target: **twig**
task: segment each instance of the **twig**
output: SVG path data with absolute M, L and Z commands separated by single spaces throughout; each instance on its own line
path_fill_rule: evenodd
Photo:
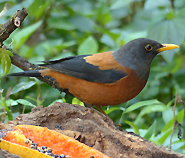
M 171 0 L 171 7 L 174 9 L 175 8 L 174 3 L 175 0 Z
M 28 14 L 25 8 L 21 9 L 23 10 L 17 10 L 17 12 L 5 23 L 0 25 L 0 41 L 1 47 L 4 40 L 5 41 L 15 29 L 19 27 L 24 20 Z

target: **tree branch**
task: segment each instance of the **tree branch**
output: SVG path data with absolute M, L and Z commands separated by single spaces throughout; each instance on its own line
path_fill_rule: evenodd
M 0 42 L 2 46 L 3 41 L 5 41 L 16 28 L 20 27 L 21 24 L 24 20 L 28 14 L 25 8 L 21 9 L 23 10 L 17 10 L 17 12 L 5 23 L 0 25 Z

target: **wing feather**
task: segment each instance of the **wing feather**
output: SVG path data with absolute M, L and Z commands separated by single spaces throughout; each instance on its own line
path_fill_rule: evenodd
M 51 69 L 57 72 L 70 76 L 77 78 L 83 79 L 87 81 L 101 83 L 109 84 L 107 83 L 113 83 L 119 80 L 127 75 L 125 71 L 121 70 L 112 69 L 104 70 L 100 70 L 98 64 L 94 65 L 87 62 L 86 63 L 85 57 L 94 57 L 91 55 L 79 55 L 77 56 L 73 56 L 52 61 L 44 61 L 44 64 L 40 64 L 40 66 L 46 67 Z

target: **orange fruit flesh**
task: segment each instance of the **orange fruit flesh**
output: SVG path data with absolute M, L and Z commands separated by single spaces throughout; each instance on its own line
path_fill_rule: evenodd
M 98 151 L 85 145 L 86 144 L 81 143 L 74 139 L 57 132 L 43 127 L 28 125 L 20 125 L 14 127 L 15 130 L 7 132 L 6 136 L 3 137 L 3 139 L 20 145 L 28 147 L 29 145 L 24 142 L 29 138 L 33 141 L 33 142 L 38 144 L 38 146 L 47 146 L 47 147 L 52 149 L 53 154 L 61 155 L 62 154 L 67 155 L 72 157 L 70 158 L 89 158 L 94 155 L 94 158 L 109 158 L 109 157 Z
M 0 149 L 5 150 L 9 153 L 12 154 L 14 154 L 23 158 L 34 158 L 32 157 L 37 158 L 51 158 L 50 156 L 40 152 L 36 150 L 30 149 L 32 148 L 24 147 L 24 146 L 13 143 L 10 142 L 2 139 L 0 141 Z

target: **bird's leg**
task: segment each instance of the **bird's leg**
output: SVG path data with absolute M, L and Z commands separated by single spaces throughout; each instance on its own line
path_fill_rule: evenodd
M 96 105 L 96 106 L 100 112 L 104 114 L 106 116 L 111 119 L 105 112 L 101 107 Z M 119 126 L 117 127 L 122 128 L 122 125 L 118 124 L 115 124 L 115 126 Z
M 88 107 L 90 108 L 94 105 L 90 104 L 83 102 L 85 107 Z
M 100 106 L 96 105 L 95 105 L 100 112 L 109 118 L 110 118 L 104 111 Z M 84 103 L 84 106 L 87 107 L 91 108 L 93 105 L 92 104 Z
M 101 113 L 102 113 L 109 118 L 110 118 L 100 106 L 95 105 Z

